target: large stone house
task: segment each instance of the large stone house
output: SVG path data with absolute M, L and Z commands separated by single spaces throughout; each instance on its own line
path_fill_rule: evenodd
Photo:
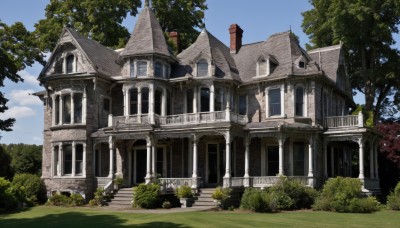
M 364 126 L 363 115 L 349 115 L 349 109 L 355 106 L 347 74 L 341 45 L 327 47 L 309 51 L 303 50 L 291 32 L 276 33 L 260 43 L 242 44 L 243 30 L 236 24 L 229 26 L 230 48 L 204 29 L 195 42 L 176 56 L 171 53 L 157 19 L 149 7 L 145 6 L 138 18 L 130 39 L 125 48 L 120 50 L 113 50 L 81 35 L 72 29 L 64 28 L 57 44 L 39 78 L 46 91 L 37 94 L 44 102 L 44 137 L 42 177 L 49 192 L 75 192 L 90 196 L 99 185 L 109 190 L 115 177 L 123 177 L 129 187 L 144 182 L 148 183 L 158 179 L 164 191 L 182 185 L 189 185 L 195 188 L 221 185 L 225 187 L 266 187 L 274 184 L 282 174 L 310 186 L 320 186 L 328 177 L 341 176 L 357 177 L 363 181 L 363 191 L 368 192 L 379 191 L 377 160 L 377 133 Z M 171 37 L 179 47 L 179 33 L 171 32 Z M 359 165 L 353 165 L 355 159 Z

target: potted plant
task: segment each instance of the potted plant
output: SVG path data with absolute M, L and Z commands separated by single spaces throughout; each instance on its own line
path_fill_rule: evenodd
M 184 185 L 179 187 L 175 189 L 175 194 L 180 200 L 181 206 L 182 208 L 191 207 L 192 203 L 192 199 L 193 195 L 191 187 L 187 186 L 188 185 Z
M 211 197 L 213 198 L 216 205 L 217 206 L 221 208 L 223 203 L 230 197 L 230 189 L 226 188 L 219 187 L 216 188 L 216 189 L 213 193 Z

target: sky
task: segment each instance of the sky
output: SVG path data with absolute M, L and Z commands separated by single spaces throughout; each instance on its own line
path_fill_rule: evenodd
M 266 40 L 271 35 L 275 33 L 287 31 L 291 29 L 299 38 L 302 46 L 309 42 L 308 38 L 303 32 L 301 27 L 302 19 L 301 13 L 312 8 L 307 0 L 281 0 L 277 1 L 271 0 L 207 0 L 208 9 L 205 14 L 206 16 L 205 21 L 207 30 L 224 43 L 229 46 L 229 34 L 228 29 L 230 25 L 236 23 L 244 30 L 243 37 L 243 44 L 253 43 Z M 24 82 L 14 83 L 6 80 L 5 85 L 1 90 L 9 100 L 7 104 L 9 110 L 0 115 L 1 119 L 12 117 L 16 119 L 12 132 L 0 132 L 1 136 L 0 143 L 11 143 L 42 144 L 43 140 L 43 123 L 44 119 L 43 114 L 44 107 L 42 102 L 36 97 L 29 94 L 43 90 L 36 79 L 42 69 L 41 64 L 35 64 L 19 73 L 24 78 Z M 50 0 L 2 0 L 0 10 L 0 20 L 9 25 L 18 21 L 23 22 L 28 30 L 33 31 L 35 22 L 45 17 L 45 8 Z M 136 18 L 128 17 L 123 24 L 131 33 L 135 24 Z

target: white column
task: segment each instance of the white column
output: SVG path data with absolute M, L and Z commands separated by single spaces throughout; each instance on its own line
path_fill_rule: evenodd
M 52 126 L 55 126 L 57 124 L 56 121 L 56 99 L 55 95 L 50 96 L 52 97 Z
M 74 178 L 76 171 L 76 144 L 74 140 L 72 143 L 72 175 Z
M 148 109 L 149 119 L 150 123 L 153 124 L 155 123 L 154 116 L 154 103 L 155 105 L 154 98 L 155 97 L 154 94 L 155 94 L 154 90 L 154 86 L 152 84 L 150 85 L 149 86 L 149 111 Z M 155 175 L 154 173 L 153 175 Z
M 83 143 L 83 159 L 82 163 L 83 161 L 82 173 L 83 177 L 86 177 L 86 143 Z
M 130 100 L 129 102 L 130 98 L 129 89 L 125 88 L 123 90 L 124 107 L 124 116 L 129 116 L 130 112 Z
M 283 143 L 284 139 L 281 135 L 278 140 L 279 146 L 279 176 L 285 175 L 284 174 L 284 158 Z
M 71 93 L 71 124 L 74 124 L 75 115 L 74 110 L 75 110 L 74 105 L 75 107 L 74 100 L 74 93 Z
M 364 179 L 364 149 L 363 142 L 364 144 L 362 137 L 361 137 L 358 142 L 359 146 L 359 177 L 357 178 L 361 179 Z
M 112 136 L 109 136 L 109 176 L 107 177 L 112 178 L 113 178 L 114 162 L 114 158 L 113 154 L 114 148 L 114 144 Z
M 313 171 L 313 147 L 314 141 L 312 137 L 309 138 L 308 155 L 308 177 L 312 177 L 314 176 Z
M 285 115 L 285 96 L 284 85 L 282 85 L 280 91 L 281 98 L 280 103 L 281 101 L 281 116 L 284 117 Z
M 60 99 L 59 102 L 59 125 L 62 125 L 63 123 L 63 101 L 64 99 L 62 95 L 60 95 L 59 98 Z
M 226 135 L 226 146 L 225 150 L 226 156 L 225 154 L 226 161 L 224 162 L 226 162 L 225 166 L 226 164 L 225 174 L 224 178 L 230 178 L 231 176 L 230 170 L 231 168 L 231 160 L 230 156 L 231 156 L 230 146 L 231 138 L 229 130 Z
M 151 148 L 151 175 L 154 180 L 156 177 L 156 173 L 157 175 L 158 170 L 156 170 L 156 149 L 155 144 L 157 143 L 153 142 L 153 144 Z
M 375 175 L 374 177 L 374 163 L 373 148 L 373 143 L 371 142 L 369 143 L 370 149 L 369 147 L 370 156 L 369 154 L 370 170 L 370 179 L 374 179 Z
M 250 140 L 249 136 L 247 136 L 244 138 L 245 152 L 245 169 L 244 180 L 244 184 L 243 182 L 244 187 L 249 187 L 250 185 L 249 177 L 250 179 L 249 172 L 249 150 Z
M 198 101 L 197 103 L 198 99 L 197 88 L 196 86 L 194 87 L 193 88 L 193 113 L 197 113 L 198 111 L 198 103 L 197 105 Z
M 151 181 L 151 153 L 152 141 L 149 139 L 147 139 L 147 151 L 146 168 L 146 175 L 145 180 L 146 184 L 149 184 Z
M 86 124 L 87 108 L 87 99 L 86 86 L 84 89 L 82 100 L 82 124 Z
M 210 110 L 209 108 L 210 112 L 214 112 L 215 108 L 215 95 L 214 90 L 214 86 L 213 83 L 210 87 Z
M 162 103 L 161 112 L 161 116 L 166 116 L 167 110 L 167 92 L 166 88 L 163 88 L 162 91 Z
M 328 166 L 327 168 L 328 161 L 327 163 L 328 158 L 327 149 L 328 149 L 327 147 L 327 143 L 324 139 L 323 146 L 324 157 L 323 155 L 324 161 L 324 177 L 327 178 L 328 178 Z
M 192 175 L 191 174 L 193 169 L 193 145 L 192 147 L 193 143 L 192 141 L 189 137 L 188 140 L 188 149 L 187 147 L 188 153 L 188 171 L 187 175 L 188 177 Z
M 196 136 L 194 134 L 194 137 L 192 141 L 193 145 L 193 164 L 192 181 L 192 186 L 190 186 L 194 189 L 198 187 L 197 178 L 197 163 L 198 155 L 197 146 L 198 140 Z
M 138 88 L 138 99 L 137 97 L 138 101 L 137 99 L 138 106 L 137 109 L 138 107 L 137 114 L 140 116 L 142 113 L 142 99 L 141 92 L 141 88 Z
M 63 157 L 63 150 L 62 148 L 63 144 L 61 143 L 59 143 L 58 159 L 57 172 L 57 176 L 61 177 L 62 173 L 63 161 L 64 160 Z

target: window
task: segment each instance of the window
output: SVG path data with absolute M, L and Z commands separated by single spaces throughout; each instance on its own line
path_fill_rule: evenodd
M 82 94 L 74 94 L 73 100 L 74 104 L 74 123 L 82 123 Z
M 281 98 L 280 89 L 273 89 L 269 90 L 269 112 L 270 116 L 274 116 L 281 115 Z
M 200 110 L 202 112 L 209 112 L 210 110 L 210 92 L 209 88 L 201 88 L 200 94 L 201 98 L 200 107 L 201 105 Z
M 130 77 L 133 77 L 131 78 L 135 77 L 135 65 L 134 61 L 131 61 L 130 66 Z
M 70 145 L 65 145 L 63 146 L 64 162 L 64 167 L 63 174 L 66 175 L 71 175 L 72 173 L 72 146 Z
M 215 111 L 223 111 L 224 109 L 224 90 L 220 88 L 217 88 L 215 92 L 215 98 L 214 96 L 215 100 L 214 104 L 215 106 Z
M 108 115 L 110 112 L 110 99 L 106 98 L 103 98 L 103 111 Z
M 83 146 L 82 144 L 78 144 L 76 145 L 75 154 L 76 152 L 75 159 L 75 174 L 78 175 L 82 175 L 83 171 Z
M 267 149 L 267 157 L 268 171 L 267 175 L 270 176 L 274 176 L 279 173 L 279 147 L 277 146 L 268 146 Z
M 202 59 L 197 63 L 197 76 L 201 77 L 204 76 L 208 76 L 208 62 L 206 60 Z
M 158 89 L 157 89 L 155 93 L 155 113 L 159 115 L 161 115 L 162 103 L 162 91 Z
M 300 67 L 298 68 L 303 68 L 304 70 L 305 66 L 305 62 L 304 61 L 300 61 L 298 65 Z
M 141 92 L 142 104 L 142 110 L 141 108 L 142 114 L 147 114 L 149 111 L 149 89 L 147 88 L 143 88 Z
M 263 60 L 259 61 L 258 65 L 259 69 L 258 70 L 258 74 L 259 76 L 268 75 L 268 64 L 266 60 L 265 59 L 261 59 Z
M 131 89 L 130 92 L 130 115 L 138 114 L 138 90 L 136 89 Z
M 170 67 L 168 64 L 166 65 L 165 74 L 166 78 L 169 78 L 170 76 Z
M 59 155 L 58 150 L 59 152 L 59 146 L 55 146 L 53 152 L 54 152 L 53 155 L 54 156 L 53 163 L 54 161 L 53 170 L 53 174 L 54 176 L 58 175 L 59 165 Z
M 246 95 L 242 95 L 238 97 L 239 101 L 239 114 L 242 115 L 246 115 L 247 113 L 247 97 Z
M 147 76 L 147 62 L 145 61 L 140 61 L 137 63 L 138 67 L 138 73 L 137 71 L 138 76 Z
M 304 114 L 303 110 L 304 102 L 304 91 L 303 87 L 297 87 L 295 90 L 295 116 L 303 116 Z
M 186 93 L 186 105 L 187 109 L 186 112 L 189 113 L 193 113 L 193 90 L 189 89 L 191 90 L 187 90 Z
M 61 96 L 55 96 L 54 104 L 53 109 L 54 114 L 52 115 L 56 115 L 54 117 L 55 122 L 54 123 L 55 125 L 59 125 L 60 123 L 60 118 L 59 120 L 60 112 L 60 104 L 59 97 Z
M 304 150 L 305 146 L 303 142 L 297 142 L 293 143 L 293 175 L 296 176 L 304 176 L 304 170 L 305 162 L 304 158 L 305 152 Z
M 69 73 L 73 73 L 74 71 L 74 55 L 70 54 L 72 55 L 69 55 L 66 59 L 66 72 Z
M 154 71 L 154 76 L 157 77 L 162 77 L 163 75 L 163 67 L 161 63 L 160 62 L 156 62 L 155 64 Z
M 72 123 L 71 122 L 71 95 L 64 95 L 63 98 L 63 123 L 68 124 Z

